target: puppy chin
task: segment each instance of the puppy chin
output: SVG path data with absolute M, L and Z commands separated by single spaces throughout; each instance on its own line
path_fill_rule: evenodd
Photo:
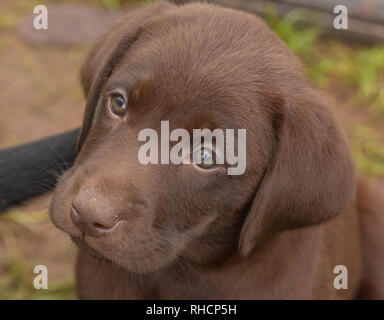
M 153 256 L 138 260 L 132 257 L 129 262 L 124 262 L 121 266 L 128 271 L 137 274 L 144 275 L 149 274 L 156 273 L 165 269 L 171 265 L 174 260 L 160 257 Z
M 119 255 L 119 253 L 116 253 L 116 256 L 108 254 L 100 254 L 105 258 L 129 272 L 136 274 L 144 275 L 149 274 L 156 273 L 170 266 L 175 259 L 173 259 L 170 257 L 157 254 L 147 255 L 143 257 L 134 255 L 129 253 Z
M 116 246 L 113 251 L 109 246 L 105 248 L 106 243 L 102 244 L 99 244 L 97 239 L 90 238 L 86 237 L 85 240 L 81 239 L 75 239 L 75 243 L 82 249 L 83 249 L 89 254 L 98 259 L 110 262 L 131 273 L 143 275 L 147 274 L 156 273 L 168 267 L 174 263 L 177 258 L 170 253 L 166 252 L 163 253 L 153 248 L 152 250 L 145 246 L 134 251 L 130 251 L 126 249 L 120 250 Z
M 70 236 L 71 239 L 74 244 L 79 248 L 84 251 L 91 256 L 96 259 L 105 261 L 113 263 L 110 261 L 102 255 L 100 253 L 89 246 L 83 241 L 79 238 L 78 237 Z

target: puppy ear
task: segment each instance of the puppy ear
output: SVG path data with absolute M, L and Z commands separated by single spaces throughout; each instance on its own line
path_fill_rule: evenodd
M 355 184 L 354 167 L 347 142 L 343 132 L 333 115 L 316 93 L 310 89 L 305 89 L 289 101 L 289 105 L 282 105 L 278 106 L 276 125 L 276 148 L 270 164 L 256 194 L 240 235 L 239 248 L 241 255 L 247 255 L 258 245 L 276 232 L 318 224 L 335 216 L 343 209 L 354 196 Z
M 175 7 L 175 6 L 165 1 L 156 1 L 155 3 L 147 5 L 143 8 L 134 10 L 125 16 L 121 18 L 104 34 L 100 37 L 84 62 L 81 69 L 81 81 L 87 102 L 85 112 L 83 118 L 83 124 L 77 145 L 78 152 L 84 143 L 91 129 L 97 103 L 99 99 L 100 91 L 103 85 L 110 76 L 124 55 L 139 37 L 141 30 L 146 23 L 168 10 Z

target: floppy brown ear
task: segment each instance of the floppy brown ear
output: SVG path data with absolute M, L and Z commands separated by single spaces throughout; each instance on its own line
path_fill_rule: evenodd
M 276 151 L 256 194 L 240 235 L 239 250 L 242 255 L 247 255 L 268 236 L 280 231 L 318 224 L 337 215 L 348 203 L 354 196 L 355 184 L 354 167 L 344 133 L 333 115 L 325 104 L 313 90 L 305 89 L 279 108 L 276 129 Z
M 100 91 L 103 85 L 110 76 L 121 59 L 135 41 L 139 38 L 141 29 L 146 23 L 168 10 L 175 7 L 175 6 L 165 1 L 157 1 L 142 8 L 132 11 L 125 16 L 121 18 L 104 34 L 100 37 L 86 59 L 81 68 L 81 81 L 84 93 L 87 100 L 85 112 L 83 118 L 83 125 L 79 137 L 77 145 L 77 149 L 79 152 L 91 128 L 95 110 L 99 97 Z

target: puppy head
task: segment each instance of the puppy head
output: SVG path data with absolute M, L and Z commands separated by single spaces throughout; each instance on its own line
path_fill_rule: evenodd
M 120 21 L 98 41 L 82 68 L 82 81 L 87 102 L 82 131 L 78 145 L 79 153 L 75 165 L 62 178 L 57 187 L 51 207 L 51 216 L 54 223 L 70 235 L 80 246 L 133 272 L 142 273 L 153 271 L 177 261 L 204 264 L 217 263 L 238 250 L 245 257 L 265 240 L 281 231 L 320 223 L 335 216 L 353 196 L 354 184 L 353 166 L 342 131 L 323 101 L 309 88 L 298 61 L 258 18 L 247 14 L 204 4 L 196 4 L 179 7 L 163 2 L 158 2 L 132 13 Z M 160 133 L 160 122 L 169 121 L 170 129 L 183 128 L 192 133 L 193 129 L 246 129 L 246 171 L 240 176 L 227 175 L 227 163 L 202 169 L 194 163 L 146 165 L 140 163 L 138 155 L 142 142 L 137 141 L 141 129 L 150 128 Z

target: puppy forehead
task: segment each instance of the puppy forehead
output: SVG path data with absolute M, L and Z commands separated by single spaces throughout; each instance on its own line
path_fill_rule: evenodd
M 221 85 L 219 89 L 216 85 L 217 79 L 212 79 L 211 83 L 198 74 L 190 75 L 190 80 L 182 85 L 183 77 L 169 81 L 167 72 L 161 73 L 156 72 L 156 67 L 153 73 L 150 67 L 139 70 L 136 68 L 130 69 L 131 64 L 128 63 L 116 70 L 107 82 L 105 88 L 105 92 L 112 92 L 118 88 L 124 90 L 128 99 L 128 109 L 135 122 L 140 119 L 146 124 L 150 121 L 150 127 L 159 127 L 161 121 L 168 120 L 170 125 L 170 129 L 183 128 L 190 132 L 194 129 L 202 129 L 207 128 L 213 130 L 217 128 L 225 129 L 229 128 L 234 129 L 245 128 L 244 115 L 238 113 L 241 109 L 238 102 L 227 94 L 231 89 Z
M 124 54 L 119 64 L 107 82 L 106 88 L 110 89 L 119 86 L 127 91 L 127 95 L 138 111 L 150 111 L 157 114 L 163 120 L 170 119 L 174 116 L 182 119 L 193 118 L 198 118 L 209 123 L 213 119 L 220 123 L 218 127 L 234 128 L 239 127 L 244 128 L 249 116 L 263 117 L 263 110 L 257 106 L 259 97 L 257 86 L 269 75 L 264 70 L 266 65 L 260 57 L 260 52 L 253 42 L 254 37 L 249 38 L 242 33 L 236 33 L 236 29 L 244 31 L 244 22 L 236 25 L 229 29 L 217 25 L 218 19 L 197 21 L 192 24 L 186 20 L 180 19 L 180 15 L 158 20 L 148 28 L 144 28 L 139 37 L 132 46 Z M 192 19 L 199 20 L 199 16 L 195 13 Z M 226 26 L 231 25 L 227 20 Z
M 175 62 L 172 68 L 166 68 L 164 61 L 172 60 L 172 53 L 168 57 L 160 56 L 154 51 L 149 54 L 151 44 L 142 43 L 147 55 L 141 55 L 141 45 L 134 48 L 124 56 L 120 63 L 106 83 L 106 89 L 111 90 L 119 87 L 125 90 L 132 113 L 136 114 L 160 124 L 160 120 L 170 120 L 170 127 L 174 124 L 181 128 L 223 128 L 246 128 L 256 119 L 263 119 L 265 114 L 259 101 L 260 97 L 257 92 L 258 79 L 254 82 L 254 78 L 247 79 L 245 74 L 242 78 L 232 76 L 235 71 L 227 70 L 219 64 L 202 64 L 191 69 L 190 65 L 195 63 L 196 56 L 192 53 L 188 56 L 183 65 Z M 226 62 L 227 66 L 233 62 Z M 234 60 L 233 65 L 238 64 Z

